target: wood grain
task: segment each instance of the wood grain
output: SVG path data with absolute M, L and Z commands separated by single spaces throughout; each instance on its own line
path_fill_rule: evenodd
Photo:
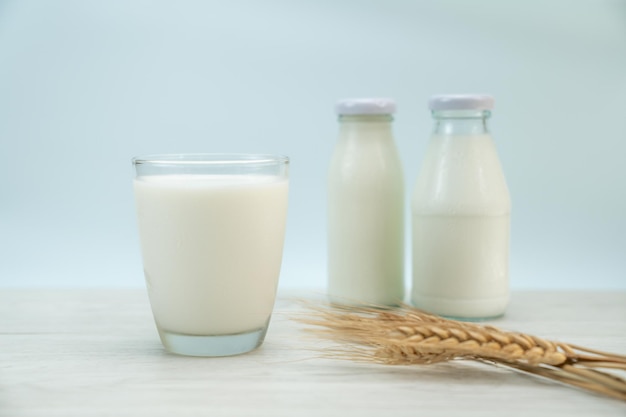
M 509 416 L 513 415 L 588 416 L 626 416 L 626 404 L 506 370 L 479 365 L 459 363 L 417 367 L 387 367 L 323 359 L 319 357 L 320 342 L 301 330 L 301 326 L 289 319 L 303 311 L 292 294 L 283 294 L 279 299 L 266 341 L 260 349 L 249 354 L 226 358 L 191 358 L 167 354 L 160 344 L 152 319 L 146 293 L 141 290 L 0 290 L 0 417 L 45 416 L 315 416 L 325 415 L 358 416 Z M 626 292 L 521 292 L 514 294 L 506 317 L 493 323 L 500 327 L 605 350 L 626 353 Z

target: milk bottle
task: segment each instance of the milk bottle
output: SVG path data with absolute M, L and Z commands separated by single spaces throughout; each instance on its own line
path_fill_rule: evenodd
M 411 298 L 414 306 L 440 315 L 470 319 L 494 317 L 504 313 L 509 297 L 509 261 L 510 199 L 508 189 L 494 144 L 487 128 L 487 123 L 494 101 L 492 97 L 483 95 L 447 95 L 432 97 L 429 104 L 435 121 L 435 128 L 416 182 L 412 198 L 413 285 Z
M 403 301 L 404 291 L 403 266 L 403 214 L 404 206 L 402 169 L 392 133 L 392 115 L 395 110 L 395 103 L 388 99 L 352 99 L 339 102 L 336 109 L 339 115 L 340 127 L 339 136 L 331 161 L 328 180 L 328 291 L 331 302 L 356 305 L 363 304 L 394 305 Z

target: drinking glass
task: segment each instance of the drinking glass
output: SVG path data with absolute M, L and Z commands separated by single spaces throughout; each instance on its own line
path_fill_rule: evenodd
M 288 158 L 283 156 L 247 154 L 174 154 L 137 157 L 132 160 L 135 169 L 134 190 L 145 279 L 153 315 L 163 345 L 169 352 L 194 356 L 225 356 L 245 353 L 260 346 L 265 337 L 274 303 L 281 265 L 288 201 Z

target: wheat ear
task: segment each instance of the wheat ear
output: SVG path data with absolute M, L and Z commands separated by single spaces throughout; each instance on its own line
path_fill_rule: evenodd
M 365 307 L 329 307 L 309 306 L 313 312 L 313 316 L 298 319 L 307 324 L 316 326 L 316 333 L 344 344 L 330 356 L 395 365 L 426 364 L 462 359 L 500 365 L 550 379 L 626 401 L 626 380 L 600 369 L 626 370 L 626 356 L 594 350 L 574 345 L 551 341 L 523 333 L 504 331 L 491 326 L 445 319 L 407 306 L 393 310 L 383 310 Z

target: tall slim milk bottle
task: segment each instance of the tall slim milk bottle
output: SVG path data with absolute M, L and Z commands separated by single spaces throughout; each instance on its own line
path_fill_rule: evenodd
M 395 103 L 389 99 L 352 99 L 340 101 L 337 105 L 340 127 L 338 140 L 331 161 L 328 180 L 328 291 L 331 302 L 340 304 L 355 305 L 371 304 L 380 305 L 396 305 L 402 302 L 404 294 L 403 259 L 404 196 L 403 175 L 400 161 L 392 133 L 392 115 L 395 110 Z
M 508 189 L 495 146 L 487 127 L 494 101 L 490 95 L 445 95 L 432 97 L 429 103 L 436 125 L 416 182 L 412 198 L 412 302 L 416 307 L 440 315 L 464 319 L 477 319 L 501 316 L 505 311 L 509 297 L 509 245 L 511 204 Z

